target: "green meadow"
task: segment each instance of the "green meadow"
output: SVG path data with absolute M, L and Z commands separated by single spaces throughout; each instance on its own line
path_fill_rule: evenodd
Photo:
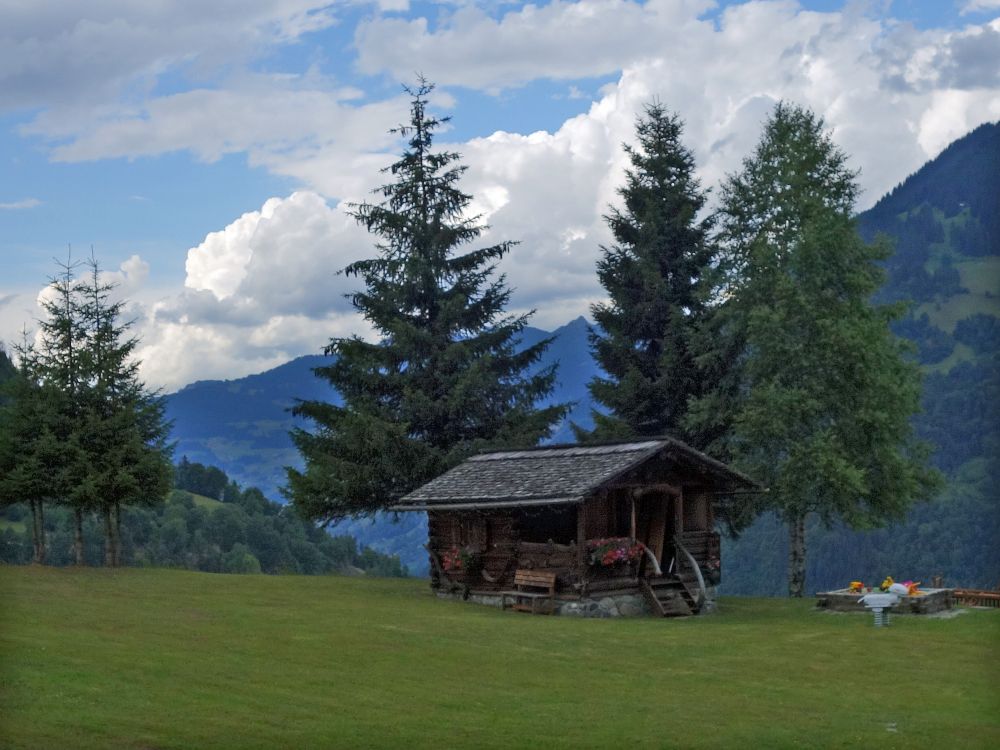
M 679 620 L 585 620 L 529 616 L 433 598 L 425 581 L 305 576 L 233 576 L 165 570 L 86 570 L 0 566 L 0 746 L 7 748 L 392 748 L 787 747 L 1000 748 L 1000 610 L 970 610 L 950 619 L 895 617 L 890 628 L 875 629 L 870 616 L 814 612 L 811 601 L 723 598 L 715 615 Z

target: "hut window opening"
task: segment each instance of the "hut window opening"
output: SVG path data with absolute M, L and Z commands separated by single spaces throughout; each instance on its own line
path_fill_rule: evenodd
M 458 536 L 456 543 L 462 546 L 471 546 L 485 549 L 489 546 L 490 537 L 489 520 L 480 514 L 462 516 L 457 526 Z
M 521 509 L 517 514 L 517 522 L 521 540 L 527 542 L 545 543 L 549 541 L 559 544 L 570 544 L 576 540 L 577 532 L 577 506 L 573 505 L 544 507 L 526 509 Z

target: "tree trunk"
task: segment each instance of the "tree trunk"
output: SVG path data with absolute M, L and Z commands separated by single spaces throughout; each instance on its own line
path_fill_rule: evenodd
M 105 538 L 105 546 L 104 563 L 106 567 L 114 567 L 115 563 L 114 538 L 114 526 L 112 516 L 112 509 L 110 505 L 105 505 L 102 510 L 104 522 Z
M 114 504 L 114 563 L 116 567 L 120 567 L 123 563 L 121 535 L 121 503 L 117 501 Z
M 83 511 L 79 508 L 74 508 L 74 541 L 73 545 L 74 559 L 74 565 L 79 566 L 84 566 L 84 554 L 83 533 L 82 529 L 83 521 Z
M 39 500 L 31 500 L 30 505 L 32 516 L 33 562 L 36 564 L 45 564 L 46 552 L 43 503 Z
M 788 586 L 789 597 L 802 598 L 804 593 L 806 572 L 805 565 L 806 548 L 805 539 L 805 513 L 797 513 L 789 518 L 788 522 L 789 532 L 789 553 Z

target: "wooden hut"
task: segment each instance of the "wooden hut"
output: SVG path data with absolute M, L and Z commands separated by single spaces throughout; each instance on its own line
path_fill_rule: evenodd
M 760 490 L 753 480 L 675 439 L 659 438 L 620 443 L 546 446 L 525 450 L 506 450 L 476 455 L 404 497 L 395 510 L 428 512 L 431 585 L 440 591 L 458 591 L 481 600 L 519 602 L 517 592 L 545 594 L 524 584 L 552 580 L 551 608 L 632 595 L 655 615 L 690 614 L 702 610 L 721 574 L 720 547 L 716 521 L 724 522 L 738 496 Z

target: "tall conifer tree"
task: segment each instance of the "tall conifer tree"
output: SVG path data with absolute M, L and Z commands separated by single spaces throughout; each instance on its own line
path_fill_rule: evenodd
M 172 478 L 171 449 L 167 442 L 169 431 L 163 400 L 144 385 L 139 376 L 139 361 L 133 356 L 139 339 L 127 334 L 131 323 L 121 320 L 126 302 L 111 298 L 115 285 L 103 280 L 98 262 L 90 258 L 88 279 L 79 286 L 79 313 L 86 335 L 86 346 L 82 353 L 83 369 L 87 379 L 80 395 L 80 417 L 76 427 L 86 459 L 87 468 L 84 481 L 77 490 L 80 504 L 98 510 L 103 517 L 105 533 L 105 565 L 116 566 L 122 564 L 121 533 L 121 508 L 131 505 L 156 505 L 169 491 Z
M 62 393 L 44 382 L 39 376 L 37 356 L 25 337 L 25 343 L 17 347 L 18 365 L 0 387 L 0 507 L 21 502 L 28 504 L 31 517 L 33 562 L 42 565 L 46 560 L 45 505 L 60 499 L 65 494 L 62 484 L 64 452 L 55 431 L 60 413 L 64 411 Z M 5 354 L 0 352 L 8 364 Z
M 103 282 L 97 261 L 91 260 L 89 281 L 77 280 L 74 263 L 61 264 L 61 273 L 52 280 L 42 302 L 46 315 L 39 322 L 38 348 L 26 342 L 19 349 L 19 375 L 6 387 L 6 403 L 0 404 L 0 502 L 28 501 L 32 511 L 36 562 L 45 561 L 44 504 L 55 501 L 72 509 L 74 530 L 73 554 L 76 565 L 83 565 L 83 519 L 90 512 L 100 512 L 106 524 L 106 565 L 121 565 L 120 523 L 122 506 L 159 503 L 169 489 L 172 472 L 163 400 L 147 389 L 138 376 L 138 363 L 132 356 L 138 340 L 127 336 L 128 324 L 121 321 L 124 302 L 111 300 L 113 285 Z
M 705 310 L 700 285 L 712 255 L 708 237 L 712 220 L 698 217 L 706 199 L 695 176 L 693 154 L 681 143 L 682 122 L 658 103 L 648 105 L 636 125 L 638 145 L 624 147 L 631 163 L 619 193 L 624 203 L 605 217 L 617 244 L 603 249 L 597 273 L 611 300 L 591 307 L 598 328 L 590 334 L 593 356 L 607 376 L 595 378 L 588 386 L 592 397 L 610 413 L 594 412 L 595 428 L 591 433 L 576 428 L 578 439 L 592 440 L 673 434 L 701 447 L 704 438 L 683 423 L 689 399 L 702 393 L 703 381 L 695 370 L 694 332 Z
M 79 296 L 80 288 L 76 273 L 78 265 L 68 257 L 66 263 L 58 262 L 60 272 L 51 278 L 46 294 L 40 298 L 45 314 L 39 321 L 39 345 L 32 355 L 32 370 L 34 378 L 50 400 L 50 427 L 59 458 L 47 476 L 51 497 L 72 509 L 74 526 L 74 560 L 76 565 L 84 565 L 83 521 L 85 514 L 94 510 L 87 492 L 88 464 L 83 436 L 80 430 L 83 396 L 88 380 L 85 370 L 84 354 L 87 344 L 87 331 L 80 315 Z
M 767 121 L 761 141 L 740 172 L 728 178 L 722 189 L 719 304 L 708 329 L 717 348 L 715 360 L 705 357 L 713 371 L 727 374 L 692 410 L 690 419 L 704 429 L 724 430 L 725 440 L 719 445 L 735 463 L 769 487 L 769 493 L 744 499 L 745 523 L 762 510 L 775 510 L 789 528 L 789 594 L 802 597 L 805 586 L 805 520 L 812 515 L 827 523 L 838 519 L 855 526 L 877 525 L 901 516 L 912 501 L 930 496 L 937 484 L 937 474 L 927 467 L 927 448 L 915 440 L 909 419 L 919 409 L 920 381 L 917 366 L 904 358 L 904 345 L 887 327 L 901 310 L 873 305 L 870 299 L 884 279 L 879 264 L 889 253 L 886 244 L 867 245 L 859 238 L 852 216 L 858 188 L 844 153 L 833 144 L 820 119 L 807 109 L 781 103 Z
M 565 406 L 535 407 L 554 388 L 554 367 L 529 376 L 526 371 L 538 362 L 549 340 L 519 351 L 516 342 L 529 317 L 504 314 L 510 295 L 503 276 L 495 275 L 495 264 L 515 243 L 505 242 L 460 254 L 457 249 L 477 239 L 485 229 L 477 217 L 466 215 L 471 198 L 457 187 L 464 169 L 456 153 L 431 150 L 434 132 L 443 123 L 426 112 L 431 85 L 423 81 L 412 94 L 410 123 L 394 131 L 408 139 L 408 149 L 387 171 L 395 179 L 380 189 L 384 202 L 355 205 L 354 217 L 379 239 L 377 257 L 350 264 L 345 273 L 361 278 L 366 288 L 352 295 L 353 304 L 383 339 L 373 344 L 356 337 L 333 339 L 324 351 L 337 359 L 315 372 L 338 390 L 344 406 L 314 401 L 300 402 L 293 412 L 314 422 L 315 431 L 295 430 L 292 437 L 305 461 L 304 472 L 289 468 L 287 493 L 302 514 L 322 522 L 371 514 L 390 505 L 396 498 L 483 447 L 535 445 L 566 412 Z
M 0 385 L 15 377 L 18 372 L 17 368 L 8 355 L 2 341 L 0 344 Z M 1 404 L 3 399 L 0 399 Z

